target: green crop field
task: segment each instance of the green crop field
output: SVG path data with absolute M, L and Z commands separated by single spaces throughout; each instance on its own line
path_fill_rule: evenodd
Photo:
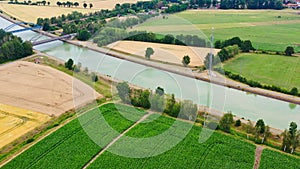
M 175 35 L 180 34 L 196 34 L 203 37 L 204 36 L 209 37 L 211 33 L 211 28 L 214 27 L 215 40 L 223 40 L 238 36 L 244 40 L 250 39 L 253 43 L 253 46 L 258 49 L 278 51 L 284 51 L 287 45 L 295 47 L 296 51 L 300 52 L 300 38 L 299 40 L 300 32 L 300 15 L 294 10 L 219 10 L 203 10 L 201 11 L 191 10 L 167 16 L 168 20 L 161 17 L 155 19 L 151 19 L 142 24 L 134 28 L 138 30 L 145 30 L 165 34 L 171 34 Z M 202 31 L 205 35 L 200 35 Z
M 281 153 L 267 149 L 264 149 L 261 158 L 260 165 L 259 169 L 271 169 L 269 168 L 276 169 L 299 169 L 300 165 L 300 159 Z
M 91 164 L 89 168 L 217 168 L 215 169 L 224 168 L 238 168 L 249 169 L 253 168 L 255 146 L 253 145 L 220 133 L 216 132 L 204 143 L 199 143 L 199 135 L 202 127 L 194 126 L 184 140 L 174 147 L 164 153 L 157 156 L 145 158 L 130 158 L 119 156 L 108 151 L 111 149 L 120 149 L 122 145 L 126 149 L 122 151 L 129 152 L 138 149 L 143 152 L 148 149 L 146 148 L 137 146 L 140 144 L 134 144 L 126 143 L 125 139 L 121 139 L 106 152 L 99 157 L 95 162 Z M 161 133 L 170 128 L 174 120 L 163 116 L 157 117 L 158 115 L 154 114 L 149 117 L 151 122 L 147 123 L 142 123 L 130 130 L 127 134 L 127 136 L 138 138 L 147 138 Z M 223 143 L 214 145 L 210 150 L 208 146 L 220 141 Z M 162 139 L 161 142 L 170 141 L 167 136 L 166 140 Z M 160 149 L 162 145 L 158 145 L 156 149 Z M 187 127 L 182 121 L 183 127 Z M 178 133 L 182 132 L 179 128 Z
M 299 70 L 300 58 L 298 57 L 292 57 L 276 55 L 258 54 L 246 53 L 248 54 L 241 54 L 233 59 L 228 61 L 223 65 L 225 70 L 230 71 L 234 73 L 239 74 L 250 80 L 254 80 L 263 84 L 274 85 L 285 88 L 290 90 L 294 87 L 300 87 L 300 68 Z
M 218 132 L 213 132 L 211 136 L 203 143 L 199 143 L 199 138 L 202 128 L 186 122 L 180 121 L 175 121 L 175 119 L 157 114 L 152 114 L 125 134 L 131 138 L 151 138 L 171 130 L 174 131 L 173 133 L 156 139 L 152 142 L 147 142 L 146 146 L 139 146 L 146 141 L 144 139 L 134 142 L 130 142 L 123 136 L 93 162 L 87 168 L 200 168 L 238 168 L 249 169 L 253 168 L 255 156 L 255 145 L 225 134 Z M 90 111 L 67 124 L 33 146 L 18 156 L 3 167 L 3 169 L 10 168 L 81 168 L 97 154 L 106 145 L 110 142 L 121 132 L 127 129 L 136 121 L 146 114 L 145 111 L 122 105 L 115 105 L 110 103 Z M 153 153 L 166 147 L 175 140 L 180 140 L 178 144 L 159 155 L 153 157 L 139 158 L 130 158 L 114 154 L 112 150 L 116 150 L 123 153 L 131 154 L 135 151 L 141 152 L 142 155 Z M 263 166 L 270 166 L 269 162 L 264 161 L 274 157 L 274 158 L 285 161 L 286 157 L 283 157 L 279 153 L 273 152 L 271 154 L 267 153 L 263 154 Z M 295 165 L 297 160 L 289 157 L 290 165 Z M 94 135 L 93 140 L 88 136 L 84 129 L 90 129 L 88 133 Z M 181 140 L 182 135 L 187 128 L 187 135 Z M 112 128 L 119 132 L 110 132 Z M 107 123 L 101 122 L 104 118 Z M 101 144 L 95 144 L 101 142 Z
M 10 168 L 80 168 L 86 164 L 91 158 L 101 150 L 101 147 L 92 140 L 85 132 L 84 128 L 90 130 L 89 134 L 93 133 L 95 137 L 101 139 L 101 143 L 105 145 L 118 135 L 118 133 L 110 132 L 110 127 L 106 127 L 105 123 L 100 123 L 100 119 L 104 118 L 107 123 L 118 132 L 124 131 L 145 113 L 144 111 L 136 111 L 136 109 L 130 107 L 118 105 L 118 109 L 115 108 L 114 104 L 108 104 L 100 107 L 100 114 L 97 108 L 72 121 L 44 139 L 23 153 L 3 167 L 3 169 Z M 124 116 L 132 120 L 132 121 L 125 119 Z M 118 112 L 119 109 L 121 113 Z

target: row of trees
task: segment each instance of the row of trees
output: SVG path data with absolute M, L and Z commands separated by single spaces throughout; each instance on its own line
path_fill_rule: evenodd
M 217 40 L 215 43 L 215 48 L 220 49 L 221 49 L 228 46 L 238 45 L 238 46 L 242 52 L 248 52 L 252 50 L 256 50 L 255 49 L 252 45 L 252 42 L 249 40 L 242 41 L 239 37 L 234 37 L 232 38 L 227 40 L 221 41 L 222 40 Z
M 158 43 L 169 44 L 181 45 L 188 46 L 205 47 L 209 46 L 209 43 L 204 39 L 196 35 L 182 35 L 184 34 L 174 36 L 169 34 L 165 35 L 161 35 L 157 36 L 155 33 L 143 31 L 135 31 L 133 32 L 132 32 L 131 36 L 127 37 L 125 40 L 139 41 L 148 42 Z
M 45 6 L 47 3 L 48 7 L 51 3 L 48 1 L 42 0 L 44 1 L 38 1 L 34 2 L 30 0 L 26 1 L 19 2 L 18 0 L 10 0 L 9 4 L 13 4 L 28 5 L 36 5 L 40 6 L 41 5 Z
M 252 9 L 283 9 L 283 5 L 282 0 L 245 0 L 221 0 L 220 7 L 222 9 L 247 9 L 245 8 Z
M 75 65 L 73 59 L 69 58 L 71 59 L 68 59 L 65 63 L 65 68 L 68 68 L 66 69 L 71 70 L 75 72 L 76 73 L 78 73 L 82 71 L 82 69 L 81 71 L 82 67 L 81 63 L 78 63 L 78 65 Z M 92 82 L 96 82 L 98 81 L 98 77 L 97 74 L 92 72 L 93 73 L 89 74 L 88 68 L 86 68 L 88 67 L 84 68 L 83 72 L 85 75 L 91 75 L 90 76 Z
M 69 7 L 69 8 L 74 6 L 77 7 L 80 5 L 78 2 L 72 2 L 68 1 L 66 2 L 62 2 L 58 1 L 56 4 L 57 6 L 62 7 L 62 6 L 65 7 Z M 88 6 L 88 5 L 85 1 L 83 4 L 84 9 L 85 8 L 87 8 Z M 90 2 L 89 4 L 89 8 L 92 8 L 93 6 L 92 2 L 91 4 Z
M 286 152 L 293 153 L 299 145 L 300 141 L 300 130 L 297 129 L 297 125 L 295 122 L 291 122 L 289 126 L 289 129 L 287 129 L 281 134 L 282 140 L 282 144 L 281 149 Z M 270 127 L 266 125 L 263 119 L 259 119 L 255 124 L 254 126 L 251 122 L 252 121 L 248 121 L 248 124 L 245 124 L 245 129 L 248 134 L 252 134 L 254 137 L 254 141 L 257 143 L 264 143 L 268 141 L 268 139 L 272 134 L 270 131 Z M 234 122 L 233 116 L 231 112 L 224 114 L 219 123 L 219 124 L 218 128 L 226 132 L 230 133 L 231 131 L 231 127 L 233 126 Z M 242 121 L 238 120 L 234 123 L 236 127 L 241 126 L 241 122 Z
M 173 117 L 177 117 L 189 120 L 195 120 L 197 116 L 198 110 L 197 105 L 193 103 L 193 102 L 189 100 L 177 101 L 174 94 L 170 95 L 165 94 L 164 89 L 160 87 L 159 87 L 154 91 L 144 90 L 140 89 L 136 89 L 130 88 L 128 84 L 125 82 L 121 82 L 123 83 L 118 83 L 116 87 L 118 92 L 118 94 L 122 101 L 127 104 L 131 104 L 134 106 L 138 107 L 142 107 L 146 109 L 150 109 L 154 111 L 161 112 L 163 112 Z
M 23 42 L 22 39 L 18 37 L 4 31 L 5 30 L 0 29 L 0 62 L 2 63 L 11 60 L 13 60 L 25 57 L 30 55 L 33 54 L 32 44 L 29 42 Z
M 217 68 L 215 68 L 215 70 L 220 72 L 221 74 L 224 71 L 225 75 L 231 79 L 235 80 L 248 85 L 252 87 L 256 87 L 265 89 L 270 90 L 287 94 L 295 96 L 300 96 L 300 94 L 298 90 L 298 88 L 294 87 L 293 88 L 289 90 L 273 85 L 268 85 L 262 84 L 256 81 L 252 80 L 250 80 L 238 74 L 230 72 L 230 71 L 224 70 L 220 70 Z

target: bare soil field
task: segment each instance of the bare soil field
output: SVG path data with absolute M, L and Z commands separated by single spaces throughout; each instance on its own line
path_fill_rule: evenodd
M 23 109 L 7 105 L 1 104 L 0 105 L 0 141 L 1 139 L 0 145 L 0 149 L 28 132 L 41 125 L 48 121 L 51 117 L 48 115 Z
M 50 4 L 51 5 L 42 6 L 20 5 L 12 4 L 8 4 L 9 1 L 6 1 L 0 2 L 0 9 L 9 15 L 14 17 L 22 21 L 31 22 L 35 23 L 37 20 L 37 18 L 49 18 L 55 16 L 59 16 L 63 14 L 67 14 L 76 11 L 83 13 L 88 13 L 97 11 L 101 9 L 112 9 L 114 8 L 116 4 L 129 3 L 135 3 L 138 1 L 136 0 L 91 0 L 87 1 L 83 0 L 68 0 L 71 2 L 79 2 L 80 7 L 70 7 L 72 8 L 64 7 L 60 7 L 56 6 L 57 0 L 49 0 Z M 85 2 L 89 5 L 90 3 L 94 4 L 92 8 L 83 8 L 83 4 Z M 37 1 L 33 1 L 31 2 L 35 2 Z
M 172 45 L 167 44 L 151 43 L 147 42 L 129 41 L 118 41 L 108 45 L 107 47 L 111 49 L 127 53 L 141 57 L 145 58 L 145 52 L 148 47 L 154 48 L 153 49 L 155 54 L 151 55 L 151 60 L 153 60 L 170 63 L 174 64 L 178 64 L 182 65 L 182 58 L 186 55 L 187 55 L 191 58 L 191 62 L 188 66 L 200 66 L 204 65 L 204 61 L 206 56 L 210 51 L 210 48 L 192 47 L 188 46 Z M 214 49 L 214 53 L 220 52 L 219 51 L 219 49 Z
M 42 113 L 53 116 L 57 116 L 75 107 L 79 107 L 97 98 L 102 96 L 96 92 L 91 87 L 76 79 L 64 73 L 49 67 L 23 61 L 17 61 L 0 66 L 0 103 L 6 104 Z

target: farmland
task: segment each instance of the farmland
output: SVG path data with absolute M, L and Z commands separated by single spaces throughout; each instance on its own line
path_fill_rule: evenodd
M 278 169 L 285 169 L 283 168 L 292 169 L 298 169 L 299 167 L 299 158 L 297 158 L 284 154 L 274 151 L 267 149 L 263 150 L 263 151 L 260 163 L 260 169 L 271 169 L 269 168 Z
M 118 133 L 123 131 L 130 126 L 146 112 L 140 111 L 130 107 L 121 106 L 121 105 L 116 106 L 113 104 L 107 104 L 99 108 L 94 109 L 72 121 L 38 143 L 23 153 L 2 168 L 10 168 L 58 168 L 80 168 L 94 156 L 102 148 L 97 144 L 104 145 L 109 143 L 112 139 L 116 137 Z M 90 131 L 89 134 L 94 134 L 94 138 L 97 138 L 96 143 L 89 137 L 85 131 L 86 129 Z M 108 127 L 106 123 L 101 123 L 101 119 L 106 121 L 109 125 Z M 132 121 L 125 119 L 123 116 L 131 119 Z M 116 130 L 117 132 L 111 132 L 112 128 Z
M 78 7 L 73 7 L 69 8 L 65 7 L 60 7 L 56 6 L 57 0 L 49 0 L 50 4 L 51 5 L 41 6 L 21 5 L 11 4 L 7 4 L 8 1 L 0 2 L 0 9 L 9 15 L 23 21 L 31 22 L 35 23 L 37 20 L 37 18 L 50 18 L 54 16 L 59 16 L 63 14 L 67 14 L 73 12 L 71 11 L 76 11 L 84 13 L 88 13 L 97 11 L 100 9 L 113 9 L 117 3 L 122 3 L 129 2 L 134 3 L 138 0 L 126 0 L 121 2 L 116 0 L 92 0 L 88 1 L 82 0 L 76 1 L 78 0 L 70 0 L 70 2 L 79 2 L 80 6 Z M 86 8 L 86 9 L 82 6 L 85 1 L 87 4 L 91 3 L 93 4 L 93 8 Z
M 3 65 L 0 68 L 0 88 L 5 90 L 0 90 L 0 103 L 6 104 L 30 110 L 47 114 L 47 115 L 58 116 L 77 106 L 88 103 L 101 96 L 101 95 L 97 93 L 89 86 L 71 76 L 47 66 L 32 63 L 23 61 L 17 61 L 12 63 Z
M 284 51 L 286 46 L 290 45 L 295 47 L 296 51 L 300 51 L 300 47 L 299 46 L 300 42 L 298 38 L 300 34 L 298 30 L 300 29 L 300 16 L 295 10 L 282 10 L 278 11 L 272 10 L 191 10 L 167 16 L 167 20 L 162 17 L 158 17 L 135 27 L 136 30 L 145 30 L 163 34 L 171 34 L 175 35 L 180 34 L 194 34 L 201 35 L 202 33 L 208 37 L 210 36 L 212 26 L 214 29 L 215 40 L 223 40 L 238 36 L 244 40 L 250 39 L 253 43 L 253 46 L 258 49 L 280 51 Z
M 270 85 L 274 85 L 285 88 L 290 90 L 294 87 L 300 87 L 300 71 L 298 67 L 300 63 L 300 57 L 290 57 L 277 55 L 255 54 L 247 53 L 249 54 L 241 54 L 235 58 L 226 62 L 224 66 L 224 69 L 233 73 L 239 74 L 248 79 L 256 81 L 261 83 Z
M 95 162 L 91 164 L 89 168 L 120 168 L 124 167 L 129 168 L 160 168 L 162 165 L 165 168 L 230 168 L 253 168 L 255 146 L 249 143 L 244 142 L 216 132 L 204 143 L 199 143 L 199 135 L 201 131 L 201 127 L 194 126 L 186 137 L 177 145 L 168 151 L 157 156 L 145 158 L 129 158 L 116 155 L 109 152 L 110 149 L 98 158 Z M 141 123 L 127 133 L 127 136 L 138 138 L 148 138 L 162 133 L 170 128 L 174 121 L 174 120 L 164 116 L 156 117 L 159 115 L 155 114 L 148 117 L 149 123 Z M 153 145 L 143 147 L 141 146 L 142 142 L 137 142 L 131 143 L 122 138 L 111 147 L 111 151 L 115 149 L 126 152 L 133 152 L 137 151 L 146 152 L 150 148 L 150 153 L 154 153 L 160 149 L 166 146 L 166 143 L 170 143 L 182 134 L 182 128 L 178 128 L 176 132 L 159 140 L 160 145 Z M 212 149 L 208 149 L 211 144 L 215 144 Z M 179 124 L 183 127 L 187 127 L 186 124 Z M 222 141 L 221 145 L 216 143 Z M 156 148 L 151 149 L 152 146 Z
M 1 104 L 0 105 L 0 141 L 1 139 L 0 148 L 1 148 L 17 139 L 23 135 L 40 126 L 48 121 L 51 117 L 47 115 L 40 113 L 27 110 L 7 105 Z
M 204 143 L 199 143 L 199 134 L 204 130 L 200 127 L 186 122 L 180 121 L 158 114 L 152 114 L 143 121 L 131 129 L 93 162 L 87 168 L 160 168 L 162 165 L 165 168 L 225 168 L 253 168 L 255 149 L 255 145 L 227 135 L 215 131 Z M 131 107 L 118 104 L 108 103 L 97 108 L 93 109 L 71 121 L 24 152 L 2 167 L 3 169 L 10 168 L 43 168 L 47 167 L 54 168 L 81 168 L 97 154 L 101 151 L 103 147 L 132 125 L 139 119 L 147 113 L 145 111 Z M 263 154 L 262 167 L 273 165 L 268 161 L 275 158 L 277 161 L 288 160 L 288 166 L 296 165 L 298 159 L 275 152 L 265 150 Z M 179 144 L 173 146 L 167 151 L 160 153 L 156 156 L 143 158 L 129 158 L 130 155 L 138 153 L 143 156 L 154 154 L 171 145 L 168 144 L 179 141 Z M 171 130 L 172 132 L 162 137 L 155 138 L 155 141 L 146 139 L 166 133 Z M 131 142 L 129 138 L 144 138 L 137 141 Z M 128 156 L 118 156 L 118 152 Z M 185 131 L 189 131 L 185 137 Z M 200 136 L 205 136 L 205 133 Z M 102 120 L 105 120 L 104 124 Z
M 188 55 L 191 59 L 191 63 L 188 65 L 193 66 L 202 66 L 205 58 L 207 54 L 207 53 L 211 52 L 209 48 L 191 47 L 175 45 L 164 44 L 154 43 L 145 42 L 127 41 L 117 41 L 117 42 L 110 44 L 107 46 L 108 48 L 123 52 L 129 53 L 140 57 L 145 58 L 145 52 L 148 47 L 149 47 L 153 48 L 154 52 L 155 53 L 151 56 L 151 60 L 155 60 L 163 62 L 165 62 L 182 65 L 182 58 L 186 55 Z M 215 49 L 214 53 L 216 53 L 220 50 L 216 49 Z

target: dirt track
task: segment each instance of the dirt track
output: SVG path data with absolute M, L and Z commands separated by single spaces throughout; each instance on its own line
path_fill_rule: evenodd
M 87 103 L 100 96 L 100 94 L 96 93 L 92 88 L 80 81 L 64 73 L 49 67 L 22 61 L 17 61 L 0 66 L 0 103 L 11 105 L 22 108 L 51 115 L 57 116 L 73 108 Z

